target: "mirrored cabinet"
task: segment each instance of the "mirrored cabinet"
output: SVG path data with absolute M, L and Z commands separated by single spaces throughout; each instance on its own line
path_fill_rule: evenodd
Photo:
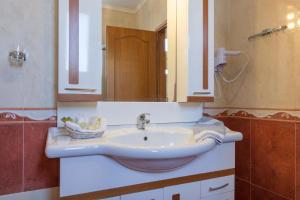
M 176 43 L 177 49 L 177 68 L 178 102 L 210 102 L 214 100 L 214 1 L 210 0 L 177 0 L 177 9 L 176 13 L 177 23 L 177 39 Z
M 214 89 L 214 1 L 206 0 L 175 0 L 157 1 L 156 10 L 143 9 L 143 5 L 132 10 L 131 5 L 128 1 L 122 3 L 122 9 L 110 9 L 117 2 L 110 0 L 59 0 L 59 65 L 58 102 L 94 102 L 101 101 L 144 102 L 206 102 L 213 101 Z
M 102 51 L 102 36 L 101 27 L 102 19 L 101 0 L 59 0 L 59 66 L 58 75 L 59 79 L 58 90 L 58 101 L 100 101 L 102 94 L 102 59 L 101 55 Z

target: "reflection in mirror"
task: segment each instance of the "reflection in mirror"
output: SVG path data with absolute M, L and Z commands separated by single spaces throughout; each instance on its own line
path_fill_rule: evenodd
M 103 34 L 103 55 L 104 65 L 103 92 L 104 100 L 109 101 L 128 101 L 159 102 L 174 101 L 175 87 L 175 66 L 167 66 L 167 57 L 169 49 L 167 34 L 168 27 L 167 20 L 167 0 L 103 0 L 102 10 L 103 10 L 102 22 Z

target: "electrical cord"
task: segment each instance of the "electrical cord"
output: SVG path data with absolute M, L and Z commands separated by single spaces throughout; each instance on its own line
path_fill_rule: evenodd
M 217 91 L 216 89 L 216 94 L 215 98 L 217 99 L 221 99 L 223 95 L 222 92 L 223 94 L 222 90 L 221 85 L 218 78 L 216 72 L 214 75 L 216 83 L 216 87 Z
M 235 82 L 236 80 L 240 78 L 240 77 L 244 72 L 248 66 L 250 61 L 250 59 L 249 55 L 243 52 L 240 53 L 246 57 L 246 61 L 239 73 L 232 79 L 230 79 L 230 80 L 225 77 L 220 71 L 218 72 L 222 78 L 223 81 L 228 84 L 231 83 Z

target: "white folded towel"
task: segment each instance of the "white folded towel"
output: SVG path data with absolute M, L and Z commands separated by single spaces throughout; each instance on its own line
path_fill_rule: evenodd
M 83 119 L 79 120 L 74 121 L 76 122 L 70 121 L 65 122 L 65 126 L 70 129 L 77 132 L 89 134 L 89 133 L 93 134 L 95 133 L 104 132 L 106 130 L 107 126 L 107 124 L 106 119 L 102 118 L 101 119 L 100 124 L 94 129 L 89 129 L 81 127 L 79 123 L 82 122 L 86 123 L 84 125 L 88 127 L 91 126 L 96 126 L 95 121 L 96 118 L 94 117 L 88 119 L 84 121 L 82 120 Z
M 194 128 L 194 133 L 196 142 L 206 140 L 204 139 L 210 138 L 214 139 L 217 143 L 218 144 L 222 144 L 226 133 L 226 129 L 227 129 L 224 125 L 224 123 L 218 120 L 210 118 L 204 117 L 198 121 Z
M 196 142 L 202 141 L 209 138 L 214 139 L 217 143 L 218 144 L 222 144 L 225 137 L 226 136 L 222 133 L 212 130 L 204 130 L 198 133 L 195 133 L 195 138 Z

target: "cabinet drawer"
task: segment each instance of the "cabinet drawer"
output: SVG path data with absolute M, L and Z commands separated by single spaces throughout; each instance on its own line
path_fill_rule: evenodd
M 202 198 L 202 200 L 234 200 L 234 192 L 226 192 L 228 193 L 224 193 L 215 195 L 209 196 Z
M 164 200 L 200 200 L 201 197 L 200 192 L 200 182 L 193 182 L 195 183 L 191 183 L 167 187 L 164 190 Z
M 234 191 L 234 176 L 232 175 L 233 176 L 229 176 L 212 179 L 206 180 L 201 182 L 201 195 L 202 197 L 219 194 L 229 192 Z
M 154 190 L 142 192 L 130 194 L 121 196 L 121 200 L 163 200 L 163 189 L 156 189 L 158 190 Z

